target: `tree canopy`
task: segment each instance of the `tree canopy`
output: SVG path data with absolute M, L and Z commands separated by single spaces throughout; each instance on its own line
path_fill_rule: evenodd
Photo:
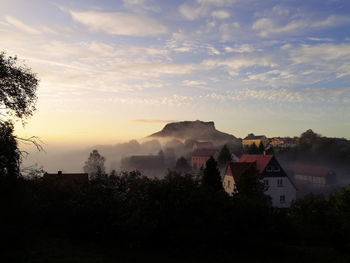
M 37 98 L 36 93 L 39 81 L 34 73 L 32 73 L 31 69 L 24 65 L 19 64 L 17 57 L 6 57 L 5 52 L 0 52 L 0 110 L 3 110 L 2 116 L 5 114 L 23 119 L 29 117 L 35 110 L 35 105 Z
M 20 151 L 18 148 L 16 139 L 13 135 L 13 124 L 9 122 L 0 122 L 0 176 L 16 178 L 19 174 Z
M 223 189 L 221 180 L 220 171 L 219 172 L 217 161 L 212 157 L 210 157 L 206 163 L 205 167 L 203 171 L 202 181 L 202 185 L 206 188 L 214 191 L 218 191 Z
M 83 169 L 85 173 L 88 173 L 90 178 L 95 178 L 104 174 L 105 174 L 105 157 L 104 157 L 99 154 L 98 150 L 93 150 L 90 154 L 87 161 L 86 161 L 84 166 Z
M 220 151 L 218 158 L 218 163 L 220 167 L 222 167 L 226 166 L 227 163 L 231 161 L 231 154 L 229 149 L 226 144 L 225 144 Z

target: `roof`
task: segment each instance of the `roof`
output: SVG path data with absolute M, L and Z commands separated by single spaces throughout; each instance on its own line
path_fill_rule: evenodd
M 240 177 L 246 170 L 254 165 L 255 167 L 255 164 L 251 162 L 230 162 L 227 166 L 225 173 L 225 175 L 233 176 L 233 177 L 236 183 L 238 181 Z M 231 170 L 231 174 L 228 174 L 228 170 L 230 169 Z
M 255 139 L 253 140 L 258 139 L 264 139 L 267 137 L 263 135 L 258 135 L 250 134 L 243 139 L 245 140 L 251 140 Z
M 213 156 L 219 152 L 215 149 L 197 149 L 192 152 L 192 156 L 204 157 L 208 157 Z
M 76 183 L 83 183 L 88 181 L 88 174 L 86 173 L 65 173 L 60 172 L 52 174 L 50 173 L 45 173 L 43 176 L 44 179 L 59 180 L 63 182 Z
M 256 162 L 257 168 L 258 169 L 260 173 L 262 173 L 268 164 L 269 164 L 273 157 L 273 155 L 254 155 L 244 154 L 239 160 L 239 162 L 247 162 L 249 163 Z
M 327 166 L 314 165 L 310 165 L 298 164 L 300 165 L 295 165 L 291 167 L 295 174 L 300 174 L 312 176 L 317 177 L 325 177 L 334 172 L 331 168 Z

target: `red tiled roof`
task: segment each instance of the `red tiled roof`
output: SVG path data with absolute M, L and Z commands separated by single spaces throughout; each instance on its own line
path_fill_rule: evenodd
M 212 156 L 214 157 L 218 152 L 217 150 L 213 149 L 197 149 L 193 151 L 192 156 L 204 156 L 202 157 L 208 156 L 208 157 Z
M 249 163 L 256 162 L 257 168 L 261 174 L 263 171 L 272 159 L 273 157 L 273 155 L 254 155 L 244 154 L 239 160 L 239 162 L 247 162 Z
M 249 168 L 253 165 L 255 164 L 251 162 L 232 162 L 230 163 L 229 163 L 226 169 L 225 175 L 229 175 L 228 173 L 228 169 L 230 169 L 233 177 L 235 181 L 236 182 L 237 182 L 242 174 Z
M 312 176 L 317 177 L 326 177 L 330 172 L 334 172 L 333 171 L 330 167 L 325 166 L 311 165 L 298 164 L 291 167 L 290 167 L 294 172 L 296 174 L 300 174 Z

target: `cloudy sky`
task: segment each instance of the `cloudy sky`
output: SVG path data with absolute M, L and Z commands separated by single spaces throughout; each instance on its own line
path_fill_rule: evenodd
M 190 0 L 184 1 L 144 0 L 30 0 L 0 0 L 0 49 L 11 55 L 15 54 L 36 72 L 41 81 L 38 93 L 38 111 L 28 122 L 24 129 L 18 124 L 17 132 L 24 136 L 37 134 L 47 143 L 110 143 L 133 138 L 141 138 L 160 129 L 167 121 L 194 120 L 215 121 L 217 128 L 241 138 L 250 132 L 271 136 L 282 135 L 294 136 L 310 128 L 324 135 L 350 138 L 350 0 Z

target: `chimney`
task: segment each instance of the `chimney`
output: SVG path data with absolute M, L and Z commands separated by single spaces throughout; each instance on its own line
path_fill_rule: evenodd
M 263 156 L 266 156 L 266 150 L 263 151 Z
M 62 171 L 58 171 L 58 175 L 61 176 L 62 176 Z

